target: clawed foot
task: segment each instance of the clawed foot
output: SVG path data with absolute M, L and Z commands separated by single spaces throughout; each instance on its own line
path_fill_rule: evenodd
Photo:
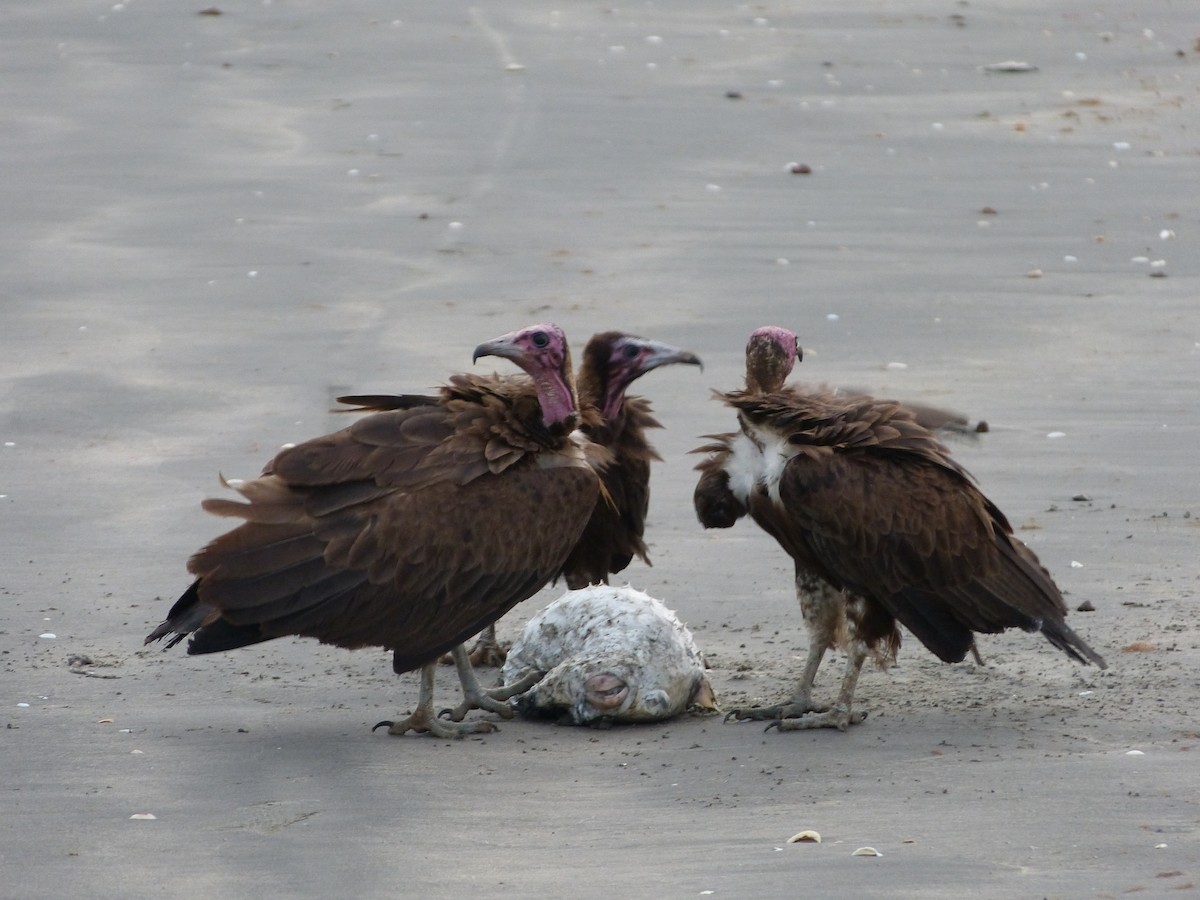
M 834 728 L 845 732 L 849 726 L 859 724 L 867 718 L 867 711 L 851 712 L 844 707 L 836 706 L 827 710 L 819 712 L 812 712 L 796 717 L 775 719 L 767 725 L 765 731 L 775 728 L 781 731 L 803 730 L 821 728 Z
M 514 711 L 508 700 L 523 693 L 536 684 L 545 676 L 545 672 L 531 671 L 518 681 L 504 687 L 474 690 L 464 687 L 464 699 L 457 707 L 440 710 L 439 718 L 448 719 L 454 722 L 460 722 L 473 708 L 495 713 L 506 719 L 514 717 Z
M 776 728 L 781 731 L 804 730 L 816 728 L 836 728 L 844 732 L 850 725 L 860 724 L 867 716 L 866 712 L 851 712 L 846 707 L 839 705 L 831 707 L 818 705 L 806 700 L 795 701 L 767 707 L 757 707 L 731 710 L 725 717 L 725 721 L 768 721 L 767 731 Z
M 724 721 L 728 722 L 732 720 L 743 721 L 771 721 L 783 719 L 790 719 L 814 713 L 825 713 L 830 707 L 817 705 L 809 701 L 793 701 L 788 703 L 765 707 L 756 707 L 735 709 L 726 714 Z
M 474 646 L 468 653 L 468 659 L 473 666 L 500 668 L 506 662 L 507 654 L 511 648 L 511 644 L 502 644 L 493 635 L 489 637 L 486 632 L 480 635 Z M 455 664 L 452 653 L 447 653 L 439 658 L 439 664 L 444 665 Z
M 489 640 L 481 637 L 468 654 L 468 658 L 473 666 L 481 666 L 499 668 L 505 664 L 511 645 L 498 643 L 495 639 Z
M 488 721 L 476 721 L 468 723 L 446 722 L 431 715 L 429 710 L 418 710 L 406 718 L 396 722 L 385 720 L 374 726 L 373 731 L 386 726 L 390 735 L 402 735 L 410 731 L 444 739 L 460 739 L 469 734 L 485 734 L 499 731 L 498 726 Z

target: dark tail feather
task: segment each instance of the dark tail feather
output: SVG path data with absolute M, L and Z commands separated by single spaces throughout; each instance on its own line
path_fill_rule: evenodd
M 441 401 L 440 397 L 425 395 L 398 395 L 370 394 L 368 395 L 347 395 L 336 398 L 337 402 L 354 407 L 347 409 L 336 409 L 333 411 L 343 413 L 380 412 L 398 410 L 405 410 L 421 406 L 431 406 L 438 405 Z
M 1051 643 L 1063 651 L 1071 658 L 1085 665 L 1089 663 L 1095 664 L 1101 669 L 1107 669 L 1106 662 L 1063 621 L 1044 620 L 1040 630 Z
M 187 651 L 188 655 L 198 655 L 234 649 L 270 640 L 274 636 L 264 634 L 258 624 L 242 625 L 233 625 L 221 618 L 197 631 L 188 644 Z M 182 634 L 174 640 L 182 639 Z
M 169 649 L 173 647 L 189 634 L 202 627 L 207 619 L 217 614 L 213 607 L 200 603 L 198 595 L 199 578 L 189 586 L 171 608 L 166 619 L 153 630 L 144 640 L 144 644 L 148 644 L 175 632 L 163 649 Z
M 190 635 L 195 633 L 188 645 L 188 654 L 193 655 L 237 648 L 271 639 L 271 635 L 265 635 L 257 624 L 245 625 L 233 625 L 220 618 L 216 608 L 199 600 L 199 589 L 200 579 L 196 579 L 170 609 L 167 619 L 155 628 L 145 639 L 145 645 L 171 635 L 163 649 L 168 650 Z

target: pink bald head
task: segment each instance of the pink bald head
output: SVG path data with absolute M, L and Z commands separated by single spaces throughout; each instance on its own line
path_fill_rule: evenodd
M 563 424 L 575 416 L 577 411 L 569 347 L 564 333 L 560 327 L 552 323 L 538 323 L 506 334 L 481 344 L 474 351 L 473 362 L 484 356 L 497 356 L 509 359 L 529 374 L 536 386 L 544 420 L 547 425 Z
M 786 329 L 776 326 L 765 326 L 757 329 L 751 334 L 746 347 L 746 389 L 765 392 L 776 391 L 783 387 L 794 366 L 803 357 L 796 334 Z

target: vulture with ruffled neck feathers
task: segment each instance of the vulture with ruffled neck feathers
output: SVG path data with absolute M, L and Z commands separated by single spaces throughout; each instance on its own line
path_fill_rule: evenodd
M 649 502 L 650 463 L 661 459 L 646 436 L 647 429 L 663 427 L 652 414 L 650 402 L 639 396 L 626 396 L 626 391 L 637 378 L 663 365 L 678 364 L 703 365 L 696 354 L 671 345 L 615 331 L 594 334 L 585 347 L 577 378 L 581 415 L 580 429 L 591 441 L 609 450 L 613 459 L 600 473 L 607 495 L 598 502 L 584 532 L 559 572 L 571 590 L 608 582 L 609 576 L 624 570 L 635 556 L 650 565 L 643 537 Z
M 605 490 L 580 538 L 555 579 L 561 576 L 572 590 L 608 582 L 609 576 L 624 570 L 636 556 L 649 565 L 648 552 L 643 537 L 649 501 L 650 463 L 661 459 L 645 435 L 648 429 L 662 427 L 653 414 L 648 399 L 625 395 L 630 385 L 644 374 L 669 364 L 703 365 L 698 355 L 668 344 L 617 331 L 595 333 L 584 347 L 576 378 L 580 413 L 579 428 L 592 442 L 610 451 L 612 458 L 600 472 Z M 414 395 L 378 395 L 341 396 L 338 401 L 355 405 L 359 411 L 397 409 L 431 400 Z M 468 656 L 472 664 L 503 665 L 507 650 L 497 642 L 493 626 L 488 626 Z
M 694 500 L 701 523 L 707 527 L 729 527 L 747 513 L 794 558 L 797 593 L 811 639 L 805 668 L 790 700 L 777 706 L 734 710 L 730 718 L 769 720 L 782 730 L 846 726 L 862 721 L 866 713 L 852 711 L 853 691 L 864 660 L 872 656 L 882 665 L 894 660 L 900 644 L 899 621 L 942 661 L 960 662 L 973 647 L 973 633 L 996 633 L 1011 627 L 1040 632 L 1075 661 L 1105 666 L 1104 660 L 1065 624 L 1066 607 L 1058 588 L 1032 551 L 1015 537 L 1006 518 L 912 411 L 897 402 L 784 385 L 801 352 L 795 334 L 779 327 L 756 329 L 747 346 L 746 388 L 717 396 L 737 412 L 740 431 L 718 436 L 696 452 L 707 452 Z M 835 705 L 825 708 L 812 702 L 811 688 L 825 650 L 832 646 L 847 652 L 848 664 Z
M 473 355 L 508 357 L 528 375 L 454 375 L 436 397 L 414 397 L 410 405 L 362 418 L 346 429 L 281 450 L 256 480 L 231 484 L 247 502 L 211 498 L 202 505 L 211 513 L 246 520 L 196 553 L 187 566 L 196 579 L 145 642 L 172 635 L 168 648 L 190 633 L 189 654 L 231 649 L 287 635 L 308 636 L 347 648 L 378 646 L 391 650 L 396 673 L 423 668 L 418 708 L 405 720 L 385 723 L 395 735 L 411 730 L 449 737 L 494 728 L 489 722 L 455 724 L 439 721 L 433 712 L 433 674 L 437 659 L 538 590 L 559 572 L 591 515 L 602 490 L 595 466 L 604 454 L 576 433 L 578 410 L 569 350 L 563 331 L 553 324 L 538 324 L 481 344 Z

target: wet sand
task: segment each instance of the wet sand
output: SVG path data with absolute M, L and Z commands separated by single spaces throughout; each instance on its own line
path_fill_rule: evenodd
M 3 892 L 14 897 L 428 896 L 731 897 L 1185 896 L 1200 889 L 1199 389 L 1198 28 L 1185 3 L 1147 2 L 746 6 L 677 0 L 636 6 L 239 3 L 199 16 L 204 4 L 47 2 L 8 11 L 3 36 L 0 393 L 0 664 L 4 673 Z M 711 679 L 723 706 L 773 701 L 788 693 L 807 647 L 785 554 L 751 524 L 705 534 L 691 512 L 692 446 L 732 422 L 708 391 L 738 385 L 745 336 L 761 323 L 797 330 L 806 353 L 798 375 L 963 410 L 992 429 L 955 449 L 1067 592 L 1071 625 L 1110 662 L 1107 672 L 1075 665 L 1038 636 L 1016 632 L 979 640 L 987 665 L 942 665 L 910 637 L 894 670 L 864 673 L 855 699 L 871 716 L 849 732 L 773 733 L 702 717 L 601 731 L 510 721 L 496 734 L 455 742 L 369 731 L 413 706 L 417 677 L 391 675 L 388 655 L 288 640 L 203 658 L 141 646 L 187 581 L 185 559 L 223 526 L 198 508 L 219 476 L 252 476 L 278 447 L 346 424 L 328 411 L 339 392 L 424 390 L 465 369 L 477 342 L 539 319 L 560 322 L 579 347 L 590 333 L 615 327 L 695 349 L 706 369 L 656 371 L 639 384 L 663 419 L 648 532 L 654 567 L 631 566 L 628 580 L 676 608 L 712 661 Z M 547 589 L 500 622 L 506 637 L 558 592 Z M 832 695 L 842 660 L 829 660 L 817 694 Z M 804 828 L 821 832 L 821 845 L 785 843 Z M 1037 71 L 986 71 L 1011 60 Z

